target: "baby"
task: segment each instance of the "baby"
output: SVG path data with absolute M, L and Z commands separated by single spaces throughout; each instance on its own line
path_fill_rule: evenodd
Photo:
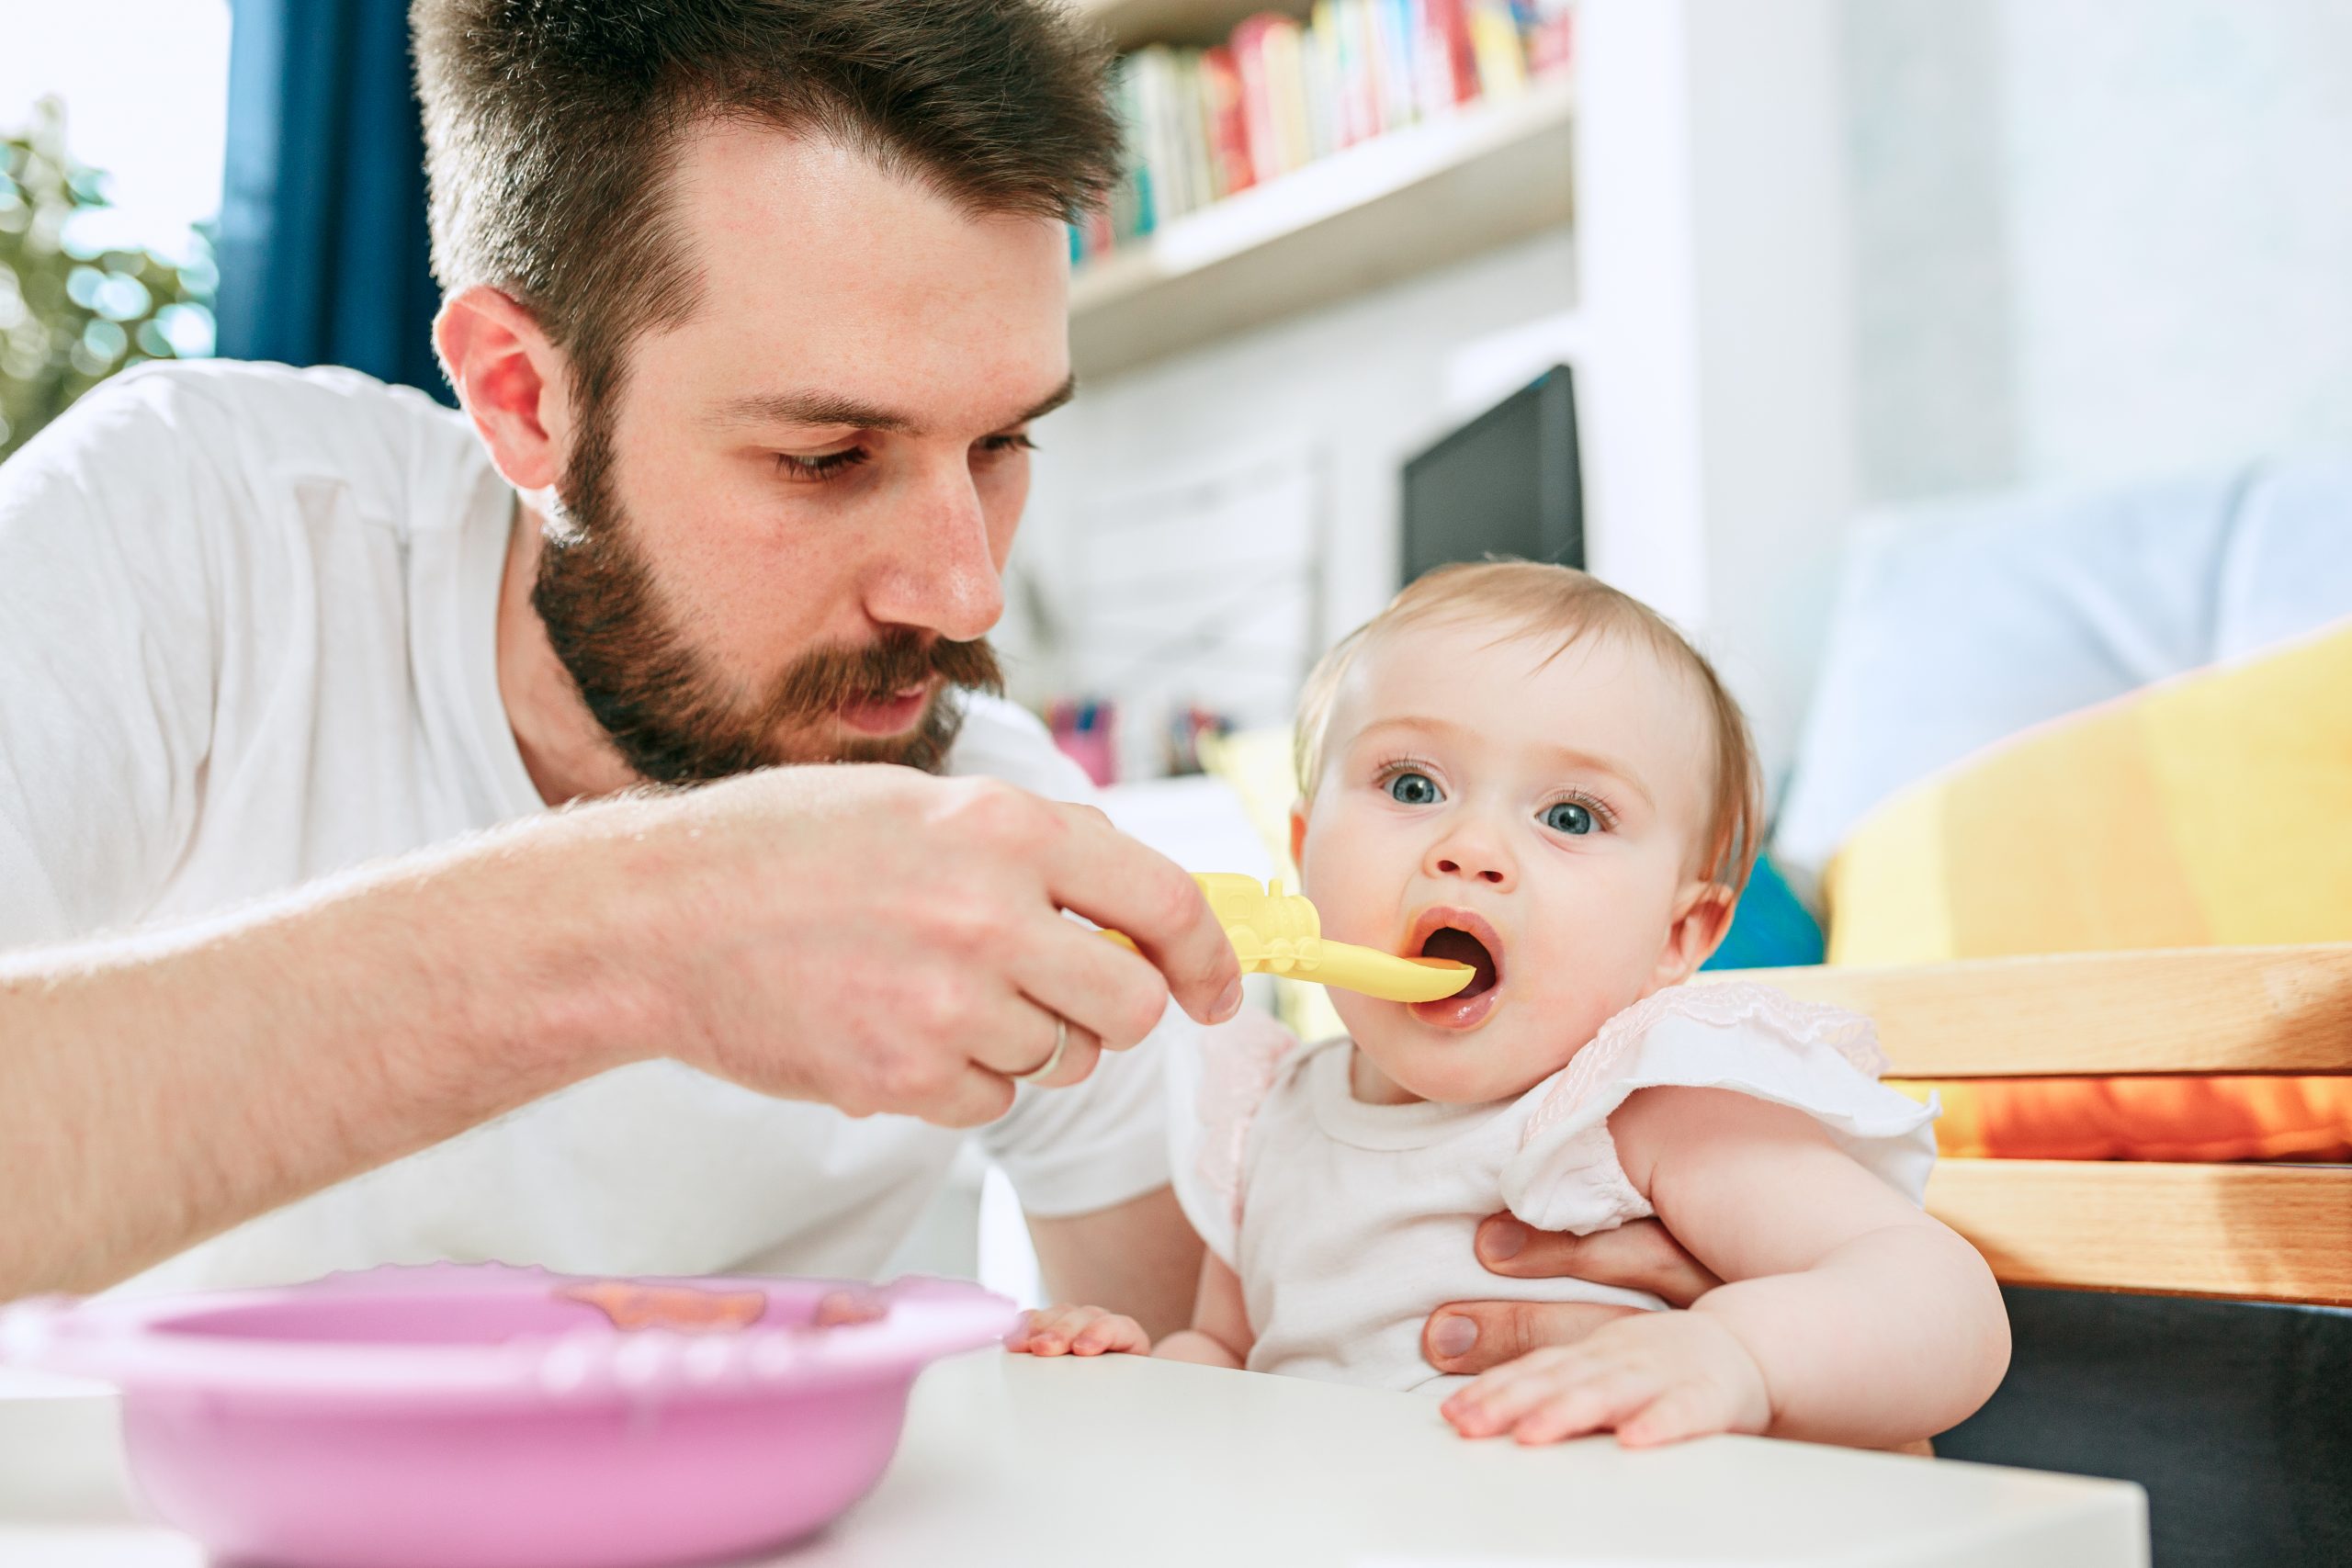
M 1135 1322 L 1086 1306 L 1035 1313 L 1012 1345 L 1035 1355 L 1140 1353 L 1393 1388 L 1444 1391 L 1443 1415 L 1461 1433 L 1544 1443 L 1611 1428 L 1630 1447 L 1727 1431 L 1892 1448 L 1939 1433 L 1977 1409 L 2001 1379 L 2009 1349 L 2003 1303 L 1983 1258 L 1918 1206 L 1933 1156 L 1933 1111 L 1875 1082 L 1883 1062 L 1868 1020 L 1747 983 L 1684 985 L 1721 940 L 1756 852 L 1759 791 L 1746 723 L 1708 663 L 1655 612 L 1579 571 L 1525 562 L 1450 568 L 1419 580 L 1329 654 L 1309 679 L 1296 734 L 1301 797 L 1290 821 L 1294 859 L 1329 939 L 1475 964 L 1477 977 L 1455 998 L 1411 1006 L 1332 991 L 1347 1035 L 1305 1047 L 1270 1024 L 1212 1034 L 1200 1098 L 1199 1159 L 1179 1162 L 1178 1193 L 1208 1246 L 1193 1325 L 1153 1348 Z M 1572 1280 L 1502 1280 L 1475 1262 L 1474 1229 L 1500 1207 L 1538 1229 L 1588 1234 L 1652 1214 L 1725 1283 L 1680 1313 L 1643 1293 Z M 1496 1298 L 1618 1303 L 1628 1312 L 1575 1345 L 1537 1350 L 1473 1380 L 1438 1377 L 1421 1357 L 1422 1321 L 1444 1302 Z

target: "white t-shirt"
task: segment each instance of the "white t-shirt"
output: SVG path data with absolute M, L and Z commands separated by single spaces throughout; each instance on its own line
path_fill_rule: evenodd
M 0 952 L 187 918 L 545 809 L 523 765 L 495 683 L 494 615 L 516 504 L 463 419 L 418 394 L 350 372 L 214 362 L 129 372 L 85 398 L 0 470 Z M 660 1059 L 594 1077 L 430 1149 L 262 1216 L 164 1265 L 142 1282 L 177 1285 L 271 1282 L 377 1263 L 490 1258 L 586 1272 L 762 1270 L 870 1276 L 908 1233 L 955 1157 L 963 1135 L 897 1116 L 855 1120 L 822 1106 L 772 1100 Z M 1189 1026 L 1173 1011 L 1151 1042 L 1105 1061 L 1083 1087 L 1023 1094 L 1008 1115 L 978 1134 L 1035 1215 L 1082 1213 L 1126 1201 L 1168 1180 L 1159 1060 L 1167 1034 Z M 1001 700 L 973 702 L 948 771 L 998 776 L 1054 798 L 1084 799 L 1091 787 L 1028 715 Z
M 1453 1301 L 1584 1302 L 1661 1310 L 1665 1303 L 1645 1292 L 1574 1279 L 1509 1279 L 1487 1272 L 1474 1256 L 1475 1229 L 1485 1217 L 1506 1209 L 1536 1229 L 1589 1235 L 1655 1213 L 1618 1163 L 1608 1116 L 1642 1088 L 1679 1085 L 1729 1089 L 1811 1112 L 1844 1151 L 1918 1203 L 1933 1162 L 1935 1110 L 1875 1081 L 1886 1064 L 1869 1021 L 1852 1012 L 1798 1001 L 1760 984 L 1733 983 L 1670 987 L 1615 1016 L 1564 1067 L 1516 1098 L 1488 1104 L 1367 1104 L 1351 1090 L 1352 1042 L 1340 1036 L 1304 1049 L 1269 1020 L 1209 1033 L 1193 1140 L 1176 1166 L 1178 1194 L 1212 1251 L 1238 1272 L 1254 1339 L 1250 1369 L 1404 1391 L 1444 1392 L 1468 1380 L 1437 1374 L 1420 1354 L 1425 1318 Z

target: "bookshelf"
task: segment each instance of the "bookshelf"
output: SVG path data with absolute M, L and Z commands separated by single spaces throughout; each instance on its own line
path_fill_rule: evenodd
M 1081 376 L 1103 376 L 1449 265 L 1569 220 L 1574 85 L 1557 80 L 1538 83 L 1520 96 L 1470 105 L 1446 118 L 1419 123 L 1356 145 L 1179 219 L 1145 239 L 1081 265 L 1072 282 L 1071 336 L 1074 367 Z M 1181 6 L 1189 15 L 1216 7 Z

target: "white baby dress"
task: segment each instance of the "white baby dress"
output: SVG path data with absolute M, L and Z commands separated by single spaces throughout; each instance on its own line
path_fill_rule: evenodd
M 1869 1020 L 1843 1010 L 1798 1001 L 1764 985 L 1737 982 L 1671 987 L 1615 1015 L 1565 1067 L 1514 1100 L 1475 1105 L 1363 1103 L 1351 1090 L 1351 1043 L 1343 1036 L 1306 1047 L 1263 1015 L 1210 1033 L 1200 1072 L 1197 1118 L 1178 1117 L 1177 1194 L 1211 1250 L 1239 1275 L 1254 1338 L 1250 1369 L 1400 1390 L 1444 1391 L 1467 1380 L 1438 1374 L 1421 1356 L 1422 1325 L 1432 1309 L 1453 1300 L 1589 1301 L 1661 1309 L 1654 1295 L 1574 1280 L 1511 1280 L 1486 1271 L 1473 1255 L 1477 1223 L 1504 1208 L 1538 1229 L 1592 1234 L 1654 1213 L 1620 1168 L 1606 1119 L 1634 1090 L 1668 1085 L 1729 1089 L 1810 1112 L 1847 1153 L 1917 1203 L 1934 1161 L 1933 1103 L 1923 1105 L 1875 1081 L 1886 1065 Z

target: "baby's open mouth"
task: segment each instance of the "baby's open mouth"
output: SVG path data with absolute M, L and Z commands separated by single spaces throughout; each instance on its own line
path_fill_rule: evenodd
M 1458 1001 L 1475 998 L 1493 988 L 1500 976 L 1498 962 L 1484 942 L 1465 930 L 1445 926 L 1433 931 L 1424 941 L 1419 955 L 1471 965 L 1477 971 L 1469 984 L 1451 999 Z

